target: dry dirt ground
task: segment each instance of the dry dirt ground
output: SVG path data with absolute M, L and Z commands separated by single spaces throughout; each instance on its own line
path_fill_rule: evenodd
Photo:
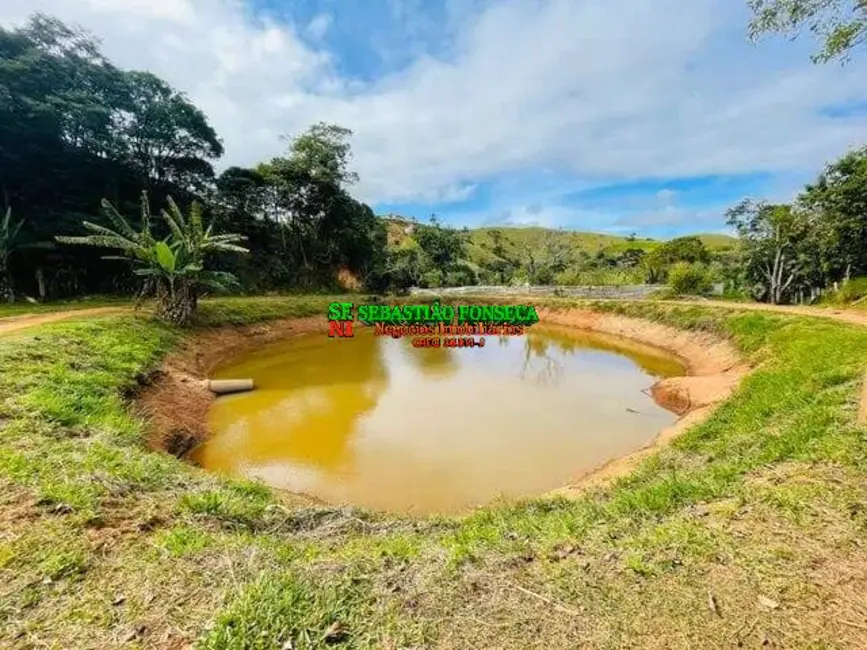
M 46 313 L 28 314 L 4 318 L 0 318 L 0 335 L 6 334 L 49 323 L 75 318 L 85 318 L 118 314 L 130 310 L 126 307 L 101 307 Z

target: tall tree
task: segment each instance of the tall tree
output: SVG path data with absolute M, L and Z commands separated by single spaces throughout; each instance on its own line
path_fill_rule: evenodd
M 812 57 L 815 62 L 826 62 L 836 59 L 845 61 L 850 58 L 854 50 L 867 43 L 867 0 L 748 0 L 748 4 L 754 15 L 749 27 L 750 36 L 755 40 L 768 33 L 781 33 L 795 39 L 804 28 L 821 40 L 821 47 Z
M 322 183 L 342 188 L 357 182 L 359 176 L 348 168 L 352 157 L 350 139 L 353 131 L 336 125 L 319 122 L 300 135 L 291 140 L 286 164 Z
M 458 230 L 444 226 L 435 215 L 430 218 L 430 225 L 420 225 L 417 229 L 415 237 L 419 245 L 434 267 L 445 273 L 462 259 L 465 253 L 466 243 L 464 234 Z
M 789 205 L 774 205 L 745 199 L 727 211 L 727 224 L 734 227 L 740 237 L 748 279 L 754 283 L 756 297 L 777 305 L 786 301 L 797 287 L 799 278 L 808 277 L 810 272 L 810 228 L 803 214 L 795 210 Z
M 208 161 L 220 157 L 223 153 L 222 144 L 204 114 L 183 95 L 158 77 L 148 72 L 131 71 L 122 73 L 126 91 L 122 104 L 112 117 L 125 146 L 126 153 L 145 181 L 171 182 L 183 187 L 196 186 L 201 190 L 201 182 L 213 178 L 213 169 Z
M 667 277 L 668 269 L 678 262 L 685 262 L 691 264 L 707 264 L 710 260 L 710 253 L 705 245 L 697 236 L 684 236 L 667 241 L 642 257 L 641 262 L 647 277 L 647 281 L 652 284 L 664 281 Z
M 346 189 L 358 178 L 348 167 L 351 159 L 350 130 L 319 122 L 291 141 L 286 154 L 258 167 L 257 171 L 265 181 L 263 196 L 263 214 L 275 224 L 281 237 L 283 255 L 287 265 L 295 271 L 297 284 L 303 285 L 332 283 L 340 270 L 381 277 L 385 263 L 385 227 L 369 207 L 352 198 Z
M 85 291 L 111 291 L 127 285 L 130 275 L 115 272 L 92 251 L 53 246 L 55 233 L 67 231 L 98 212 L 101 197 L 107 197 L 124 211 L 134 204 L 143 184 L 158 198 L 171 194 L 188 201 L 194 198 L 189 191 L 204 188 L 212 174 L 209 161 L 223 150 L 203 115 L 182 96 L 160 80 L 146 73 L 127 73 L 113 66 L 101 53 L 97 42 L 88 34 L 43 14 L 35 14 L 24 27 L 0 30 L 0 203 L 15 206 L 16 215 L 28 222 L 21 234 L 24 246 L 15 266 L 16 283 L 26 292 L 38 287 L 40 295 L 53 292 L 54 296 Z M 103 227 L 112 225 L 101 217 L 96 218 Z

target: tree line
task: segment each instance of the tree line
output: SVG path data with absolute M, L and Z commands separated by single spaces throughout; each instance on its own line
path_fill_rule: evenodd
M 727 222 L 738 234 L 739 246 L 729 251 L 709 251 L 699 238 L 683 237 L 660 244 L 629 237 L 622 246 L 592 253 L 569 246 L 553 231 L 534 244 L 516 243 L 494 228 L 480 244 L 468 231 L 446 227 L 438 220 L 413 224 L 411 236 L 390 242 L 387 223 L 349 193 L 358 178 L 351 170 L 350 130 L 323 122 L 292 138 L 283 154 L 250 168 L 231 167 L 216 175 L 214 165 L 223 154 L 223 144 L 205 115 L 186 96 L 152 73 L 119 69 L 106 58 L 93 37 L 44 14 L 35 14 L 24 27 L 0 31 L 0 300 L 10 300 L 21 294 L 46 300 L 86 294 L 120 292 L 156 297 L 166 318 L 179 322 L 187 321 L 203 291 L 232 289 L 248 292 L 359 288 L 375 292 L 399 291 L 411 286 L 434 287 L 479 284 L 595 284 L 668 283 L 675 293 L 705 293 L 715 281 L 724 283 L 729 291 L 772 302 L 815 299 L 827 287 L 856 286 L 867 271 L 867 147 L 853 151 L 832 164 L 788 206 L 745 200 L 726 212 Z M 785 2 L 754 1 L 753 35 L 782 29 L 809 14 L 801 2 L 797 11 Z M 863 42 L 863 23 L 841 23 L 828 33 L 825 52 L 841 57 Z
M 791 204 L 775 204 L 745 199 L 727 211 L 727 221 L 738 233 L 741 246 L 743 280 L 750 294 L 757 299 L 775 303 L 816 298 L 822 290 L 849 284 L 852 279 L 867 276 L 867 146 L 850 152 L 827 166 L 814 183 L 807 185 Z
M 118 69 L 101 52 L 98 43 L 89 35 L 49 16 L 36 13 L 24 27 L 0 31 L 0 299 L 11 300 L 18 294 L 53 299 L 92 293 L 131 292 L 160 285 L 152 276 L 160 268 L 193 277 L 205 261 L 237 277 L 239 286 L 250 292 L 333 287 L 339 274 L 378 286 L 386 282 L 385 229 L 370 207 L 354 199 L 348 190 L 357 177 L 349 171 L 349 130 L 321 123 L 292 139 L 285 153 L 250 169 L 232 167 L 216 176 L 213 165 L 223 154 L 223 144 L 206 117 L 186 96 L 152 73 Z M 221 243 L 244 241 L 245 254 L 206 243 L 220 232 L 233 233 Z M 117 247 L 130 266 L 106 258 L 106 246 Z M 156 265 L 158 241 L 166 244 L 174 259 L 160 246 L 162 266 Z M 83 222 L 90 223 L 88 239 L 82 239 Z M 194 240 L 203 250 L 188 249 Z M 91 247 L 73 246 L 69 243 L 91 243 Z

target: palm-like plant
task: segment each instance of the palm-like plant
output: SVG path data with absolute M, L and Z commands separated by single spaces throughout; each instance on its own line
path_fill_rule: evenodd
M 146 195 L 142 193 L 141 230 L 136 232 L 106 199 L 101 203 L 107 216 L 117 231 L 88 222 L 82 224 L 94 234 L 77 237 L 57 237 L 59 242 L 121 249 L 122 256 L 107 256 L 112 259 L 124 259 L 131 263 L 135 274 L 144 278 L 145 283 L 139 298 L 152 294 L 156 294 L 158 315 L 171 322 L 181 324 L 187 323 L 196 310 L 200 288 L 209 287 L 218 290 L 226 290 L 237 284 L 235 277 L 229 273 L 204 269 L 207 254 L 220 251 L 246 253 L 247 249 L 237 245 L 245 238 L 236 234 L 212 235 L 212 226 L 204 227 L 200 205 L 194 201 L 187 219 L 171 197 L 167 198 L 168 210 L 162 210 L 161 215 L 169 227 L 170 235 L 166 240 L 155 240 L 150 227 L 150 210 Z
M 136 231 L 108 200 L 102 199 L 101 204 L 104 214 L 116 230 L 87 221 L 82 222 L 82 226 L 93 234 L 82 236 L 56 236 L 56 240 L 61 243 L 83 245 L 121 250 L 122 255 L 106 255 L 103 259 L 116 259 L 131 262 L 134 272 L 152 265 L 154 258 L 154 248 L 156 241 L 151 232 L 151 215 L 149 203 L 146 193 L 142 191 L 140 207 L 141 231 Z M 143 288 L 136 297 L 136 308 L 141 302 L 154 288 L 152 281 L 146 281 Z
M 10 274 L 8 268 L 8 260 L 14 248 L 17 237 L 24 222 L 23 220 L 13 224 L 11 218 L 11 208 L 7 208 L 4 216 L 0 224 L 0 300 L 10 303 L 14 301 L 14 293 Z

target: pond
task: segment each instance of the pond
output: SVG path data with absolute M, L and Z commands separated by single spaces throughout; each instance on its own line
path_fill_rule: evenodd
M 612 459 L 642 448 L 676 417 L 655 403 L 645 391 L 660 378 L 684 373 L 678 362 L 653 348 L 618 339 L 537 324 L 523 337 L 488 337 L 484 348 L 414 348 L 409 339 L 382 338 L 362 329 L 351 339 L 330 339 L 321 334 L 309 334 L 255 350 L 222 366 L 212 375 L 216 378 L 254 378 L 255 391 L 217 398 L 209 414 L 212 437 L 192 452 L 192 460 L 211 470 L 253 479 L 327 502 L 401 513 L 452 513 L 500 499 L 528 497 L 557 488 Z

